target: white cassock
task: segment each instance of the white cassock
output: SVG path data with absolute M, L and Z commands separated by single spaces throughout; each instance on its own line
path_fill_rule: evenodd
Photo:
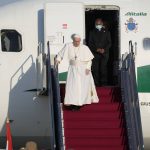
M 87 75 L 85 74 L 86 69 L 92 70 L 91 69 L 92 60 L 94 57 L 89 48 L 85 45 L 80 45 L 79 47 L 75 47 L 72 42 L 68 44 L 66 44 L 63 49 L 59 52 L 57 56 L 57 60 L 60 61 L 63 59 L 65 59 L 69 60 L 69 65 L 67 78 L 66 85 L 66 90 L 64 102 L 65 105 L 74 105 L 81 106 L 85 104 L 98 103 L 99 101 L 96 91 L 93 78 L 91 72 Z

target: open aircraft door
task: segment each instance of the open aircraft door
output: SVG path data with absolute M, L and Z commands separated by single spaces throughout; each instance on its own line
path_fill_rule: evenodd
M 61 50 L 66 43 L 72 42 L 71 35 L 75 33 L 79 34 L 82 37 L 82 43 L 85 37 L 85 28 L 84 21 L 85 23 L 84 14 L 84 8 L 82 3 L 47 3 L 45 7 L 45 16 L 44 20 L 45 26 L 45 52 L 47 48 L 47 41 L 49 41 L 50 45 L 50 50 L 52 63 L 53 65 L 53 59 L 56 54 Z M 68 62 L 67 60 L 63 60 L 59 66 L 60 80 L 61 81 L 65 81 L 66 79 L 66 74 L 68 67 Z

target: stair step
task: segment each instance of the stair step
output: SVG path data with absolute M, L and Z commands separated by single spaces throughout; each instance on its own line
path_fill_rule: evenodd
M 105 87 L 96 87 L 97 93 L 98 96 L 100 100 L 99 103 L 92 104 L 88 105 L 84 105 L 79 111 L 74 111 L 67 110 L 63 107 L 64 126 L 65 148 L 67 150 L 128 150 L 127 147 L 126 133 L 124 121 L 123 110 L 123 105 L 121 101 L 121 95 L 120 88 L 118 87 L 111 87 L 107 86 Z M 61 95 L 62 103 L 64 98 L 65 93 L 65 85 L 61 86 Z
M 124 128 L 120 128 L 116 129 L 90 129 L 92 130 L 86 129 L 69 129 L 65 130 L 64 129 L 65 137 L 77 137 L 75 138 L 79 137 L 82 138 L 80 137 L 84 138 L 82 137 L 86 138 L 85 137 L 95 138 L 100 137 L 105 138 L 103 137 L 109 138 L 113 137 L 113 138 L 117 137 L 119 138 L 124 135 L 124 130 L 125 132 Z
M 99 98 L 101 104 L 102 103 L 110 103 L 114 102 L 112 103 L 117 102 L 122 102 L 120 101 L 121 99 L 120 95 L 116 94 L 118 95 L 111 94 L 109 94 L 113 92 L 109 92 L 112 90 L 109 91 L 105 91 L 105 93 L 102 92 L 102 93 L 98 91 L 97 94 Z M 60 91 L 61 95 L 61 101 L 63 104 L 65 93 L 64 89 Z
M 108 87 L 96 87 L 96 90 L 97 92 L 100 96 L 105 95 L 112 95 L 112 94 L 114 90 L 114 88 Z
M 70 147 L 66 147 L 66 150 L 128 150 L 126 146 L 127 145 L 123 145 L 121 146 L 103 146 L 99 147 L 99 146 L 90 147 L 84 146 L 86 147 L 75 147 L 77 146 L 73 147 L 69 146 Z
M 114 139 L 110 138 L 94 138 L 96 139 L 90 138 L 65 138 L 66 143 L 66 147 L 67 145 L 70 146 L 68 145 L 73 146 L 81 147 L 86 146 L 94 146 L 98 147 L 99 145 L 99 147 L 104 146 L 120 146 L 125 144 L 125 140 L 124 142 L 123 138 L 112 138 Z
M 86 105 L 82 107 L 81 108 L 79 112 L 84 111 L 90 112 L 93 111 L 93 112 L 96 111 L 94 112 L 99 111 L 97 112 L 105 111 L 103 112 L 112 111 L 110 112 L 115 111 L 120 111 L 120 109 L 122 105 L 119 103 L 105 104 L 98 103 L 96 104 L 92 104 Z M 65 107 L 64 110 L 65 112 Z
M 100 112 L 105 111 L 103 112 L 112 111 L 110 112 L 115 111 L 120 111 L 120 108 L 123 108 L 121 106 L 123 105 L 119 103 L 106 104 L 102 103 L 102 104 L 99 103 L 95 104 L 96 103 L 92 104 L 85 105 L 82 107 L 81 108 L 79 111 L 80 113 L 81 111 L 92 112 L 90 111 L 96 112 L 96 111 Z M 70 110 L 69 111 L 63 107 L 64 113 L 65 111 L 69 112 Z M 74 112 L 75 113 L 78 111 Z
M 64 120 L 77 120 L 75 121 L 84 120 L 89 120 L 89 122 L 95 120 L 93 121 L 98 120 L 116 120 L 121 118 L 123 116 L 119 113 L 121 112 L 100 112 L 102 113 L 96 112 L 84 112 L 80 111 L 82 112 L 78 111 L 76 112 L 70 111 L 66 112 L 68 113 L 64 113 Z M 94 121 L 93 124 L 95 123 Z
M 120 99 L 120 97 L 115 97 L 117 96 L 113 97 L 115 96 L 105 95 L 100 96 L 98 93 L 99 101 L 101 103 L 110 103 L 121 102 Z
M 106 96 L 116 95 L 117 97 L 120 96 L 120 91 L 119 87 L 114 87 L 108 86 L 106 87 L 96 87 L 96 90 L 99 97 Z M 62 99 L 64 97 L 65 93 L 65 85 L 61 85 L 60 88 L 60 92 Z
M 118 98 L 113 98 L 109 96 L 102 96 L 104 97 L 99 97 L 99 103 L 96 103 L 97 104 L 112 104 L 119 103 L 117 104 L 121 103 L 121 100 Z M 87 105 L 91 105 L 91 104 L 87 104 Z M 63 99 L 62 102 L 63 104 Z M 92 105 L 93 104 L 94 104 L 93 102 Z
M 77 120 L 74 120 L 70 121 L 65 121 L 64 124 L 65 128 L 68 129 L 78 128 L 83 129 L 87 129 L 94 128 L 92 129 L 96 128 L 94 129 L 101 128 L 105 128 L 105 129 L 109 128 L 113 129 L 114 128 L 124 127 L 124 125 L 122 121 L 120 120 L 115 120 L 115 121 L 113 120 L 109 121 L 111 120 L 106 121 L 102 121 L 96 120 L 95 121 L 81 120 L 75 121 Z

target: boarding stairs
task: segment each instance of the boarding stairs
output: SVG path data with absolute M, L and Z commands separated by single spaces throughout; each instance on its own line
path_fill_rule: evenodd
M 48 92 L 50 104 L 50 121 L 51 134 L 50 132 L 51 140 L 50 139 L 51 146 L 50 150 L 144 150 L 143 138 L 142 131 L 140 114 L 139 103 L 136 84 L 134 59 L 133 48 L 132 42 L 130 40 L 129 45 L 130 49 L 128 54 L 123 55 L 120 67 L 120 85 L 116 86 L 96 87 L 97 93 L 100 100 L 98 104 L 91 104 L 83 106 L 79 111 L 74 111 L 66 110 L 63 104 L 64 95 L 65 91 L 65 85 L 60 85 L 59 83 L 57 69 L 50 65 L 50 61 L 49 42 L 48 45 L 47 66 L 48 79 Z
M 64 133 L 65 149 L 68 150 L 128 150 L 128 146 L 127 133 L 125 123 L 125 117 L 124 112 L 123 105 L 121 101 L 121 92 L 119 88 L 117 87 L 98 87 L 96 88 L 99 99 L 99 103 L 86 105 L 82 107 L 79 111 L 74 111 L 66 110 L 64 106 L 63 109 L 63 115 L 64 129 Z M 62 97 L 63 100 L 64 94 L 64 88 L 62 85 L 61 89 L 61 93 Z

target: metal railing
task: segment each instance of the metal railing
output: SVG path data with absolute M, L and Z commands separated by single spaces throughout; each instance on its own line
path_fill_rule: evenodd
M 47 72 L 48 78 L 47 76 L 48 82 L 48 93 L 50 105 L 51 123 L 50 121 L 51 135 L 51 141 L 50 139 L 51 145 L 51 150 L 64 150 L 63 139 L 62 125 L 61 114 L 60 96 L 60 91 L 59 84 L 58 73 L 56 68 L 52 67 L 50 57 L 50 46 L 48 41 L 47 45 L 48 49 L 47 58 Z
M 129 54 L 124 54 L 122 58 L 121 77 L 121 82 L 122 96 L 122 100 L 124 104 L 125 114 L 126 120 L 127 134 L 128 136 L 129 150 L 144 150 L 144 146 L 141 121 L 140 111 L 138 94 L 136 81 L 135 68 L 134 56 L 133 49 L 132 41 L 129 41 Z
M 58 71 L 57 67 L 55 68 L 54 66 L 52 69 L 52 82 L 53 96 L 54 94 L 53 98 L 54 102 L 53 101 L 54 113 L 55 128 L 56 142 L 56 150 L 64 150 L 63 138 L 62 123 L 62 119 L 61 115 L 62 117 L 61 106 L 61 102 L 60 89 L 59 82 Z

